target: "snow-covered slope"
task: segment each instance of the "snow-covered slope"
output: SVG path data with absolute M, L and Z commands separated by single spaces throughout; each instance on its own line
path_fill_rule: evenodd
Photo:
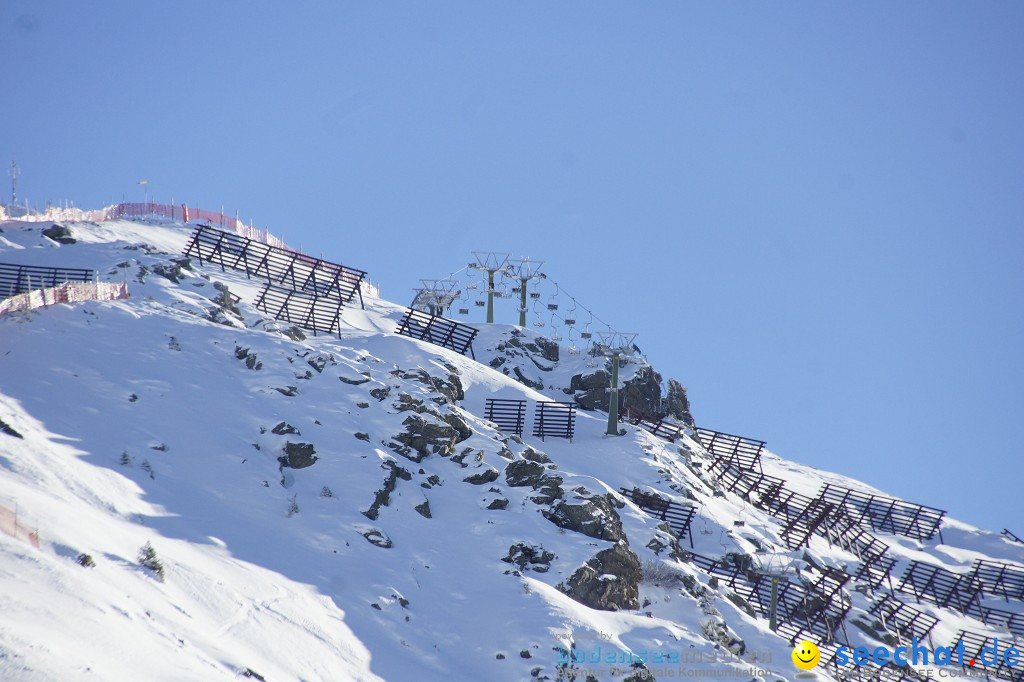
M 756 666 L 777 679 L 794 679 L 789 643 L 684 555 L 690 540 L 676 541 L 660 522 L 617 493 L 635 487 L 698 506 L 692 550 L 703 556 L 749 555 L 762 565 L 794 565 L 793 581 L 815 580 L 824 566 L 856 567 L 857 557 L 815 535 L 807 548 L 786 551 L 780 520 L 722 489 L 703 448 L 687 436 L 672 444 L 628 425 L 624 436 L 606 438 L 603 412 L 579 412 L 574 442 L 505 435 L 483 418 L 486 398 L 571 400 L 574 379 L 599 371 L 604 361 L 559 352 L 532 332 L 494 324 L 475 342 L 477 360 L 393 333 L 403 307 L 367 296 L 365 309 L 345 308 L 341 338 L 312 335 L 271 319 L 250 305 L 262 284 L 241 274 L 181 259 L 191 229 L 182 225 L 118 221 L 69 225 L 77 243 L 60 245 L 40 234 L 45 226 L 5 222 L 0 233 L 0 262 L 94 268 L 102 279 L 130 282 L 130 300 L 57 306 L 0 318 L 0 502 L 40 532 L 40 548 L 0 533 L 0 680 L 124 679 L 213 680 L 260 676 L 268 680 L 518 680 L 572 678 L 578 670 L 616 666 L 566 661 L 566 650 L 688 655 L 715 651 L 758 652 Z M 916 558 L 963 573 L 977 557 L 1024 562 L 1024 545 L 947 519 L 943 543 L 883 535 L 900 567 Z M 768 452 L 763 470 L 810 496 L 824 481 L 869 491 L 857 482 L 783 461 Z M 934 639 L 944 645 L 961 629 L 985 631 L 975 619 L 944 609 L 920 606 L 940 617 Z M 850 582 L 843 593 L 853 607 L 846 621 L 864 620 L 875 595 Z M 165 580 L 139 564 L 139 548 L 149 541 L 164 565 Z M 685 663 L 687 669 L 751 669 L 751 661 L 712 662 Z M 840 638 L 875 644 L 873 632 L 850 625 Z M 644 377 L 650 366 L 638 361 L 623 370 L 622 381 Z M 681 668 L 648 660 L 650 673 Z

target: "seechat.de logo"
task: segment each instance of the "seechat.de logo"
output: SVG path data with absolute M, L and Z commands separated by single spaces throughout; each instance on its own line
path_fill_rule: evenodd
M 891 661 L 903 667 L 909 664 L 972 666 L 977 664 L 997 666 L 1001 665 L 1014 666 L 1019 665 L 1020 651 L 1012 646 L 1007 648 L 1000 654 L 997 638 L 993 638 L 993 645 L 984 647 L 979 653 L 976 659 L 966 659 L 965 645 L 961 640 L 954 647 L 938 647 L 931 655 L 915 636 L 909 646 L 899 646 L 894 651 L 886 647 L 878 647 L 872 650 L 865 647 L 852 648 L 841 645 L 836 651 L 835 660 L 838 665 L 844 666 L 852 663 L 858 666 L 865 666 L 869 661 L 882 667 Z M 794 651 L 794 661 L 796 661 L 796 651 Z

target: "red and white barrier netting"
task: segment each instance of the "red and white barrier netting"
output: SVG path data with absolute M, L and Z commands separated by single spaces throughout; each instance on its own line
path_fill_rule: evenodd
M 231 230 L 240 235 L 262 243 L 295 251 L 279 238 L 264 230 L 247 225 L 233 216 L 185 205 L 163 204 L 152 202 L 131 202 L 118 204 L 95 210 L 84 210 L 77 208 L 65 208 L 50 206 L 42 213 L 31 213 L 11 219 L 0 205 L 0 221 L 14 219 L 27 222 L 99 222 L 124 218 L 159 217 L 174 221 L 179 220 L 186 223 L 195 221 L 207 223 Z
M 6 534 L 17 539 L 25 541 L 37 549 L 39 548 L 39 532 L 37 528 L 32 528 L 21 523 L 18 518 L 17 513 L 5 506 L 0 505 L 0 530 Z
M 241 236 L 263 244 L 301 253 L 300 250 L 290 247 L 281 239 L 266 230 L 247 225 L 235 217 L 184 205 L 162 204 L 151 202 L 130 202 L 113 205 L 97 210 L 85 210 L 73 208 L 48 207 L 45 213 L 34 213 L 16 218 L 16 220 L 31 222 L 99 222 L 124 218 L 158 217 L 186 223 L 196 221 L 218 226 L 232 231 Z M 364 280 L 360 284 L 364 295 L 380 296 L 379 287 Z M 2 206 L 0 206 L 0 221 L 9 219 Z
M 95 283 L 67 283 L 54 287 L 30 291 L 0 301 L 0 315 L 12 312 L 30 310 L 59 303 L 70 303 L 97 300 L 101 301 L 127 299 L 129 296 L 127 283 L 93 282 Z

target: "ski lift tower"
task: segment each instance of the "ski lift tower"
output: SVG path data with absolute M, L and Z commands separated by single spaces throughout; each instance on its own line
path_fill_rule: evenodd
M 441 280 L 427 279 L 421 279 L 424 288 L 415 289 L 416 296 L 411 307 L 424 310 L 434 316 L 443 316 L 444 313 L 458 297 L 460 292 L 455 289 L 457 281 L 448 279 Z
M 508 271 L 508 260 L 511 254 L 496 252 L 472 252 L 477 261 L 468 264 L 468 268 L 484 271 L 488 273 L 487 300 L 487 323 L 494 323 L 493 301 L 495 292 L 494 282 L 495 274 L 499 272 L 503 273 Z
M 634 342 L 637 334 L 610 330 L 606 332 L 599 332 L 601 343 L 599 352 L 612 359 L 612 373 L 610 385 L 608 420 L 606 435 L 615 436 L 619 435 L 618 426 L 618 373 L 621 359 L 627 360 L 631 357 L 635 347 Z
M 519 280 L 520 284 L 519 291 L 520 295 L 519 318 L 519 327 L 526 327 L 527 295 L 527 286 L 528 282 L 534 279 L 545 279 L 546 275 L 539 270 L 545 261 L 532 261 L 527 257 L 524 258 L 510 262 L 510 268 L 508 276 Z
M 780 580 L 788 579 L 787 575 L 795 572 L 791 565 L 786 565 L 780 562 L 786 558 L 784 555 L 772 553 L 769 557 L 767 564 L 759 561 L 758 572 L 770 578 L 771 584 L 769 622 L 769 627 L 771 631 L 776 632 L 778 625 L 777 617 L 778 601 L 778 588 Z M 778 559 L 780 563 L 776 563 Z

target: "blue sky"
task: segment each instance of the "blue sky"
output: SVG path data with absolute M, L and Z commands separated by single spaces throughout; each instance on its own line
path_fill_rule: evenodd
M 1024 4 L 1017 2 L 562 2 L 302 3 L 258 2 L 91 3 L 0 0 L 0 49 L 5 96 L 0 104 L 0 162 L 19 161 L 20 195 L 40 204 L 68 199 L 85 208 L 144 195 L 135 181 L 147 179 L 154 197 L 239 213 L 305 249 L 368 270 L 388 298 L 406 303 L 419 278 L 439 278 L 465 264 L 473 250 L 502 250 L 545 260 L 548 273 L 616 328 L 640 332 L 637 342 L 660 372 L 687 385 L 700 424 L 763 439 L 787 458 L 847 474 L 996 531 L 1007 525 L 1022 535 L 1020 416 L 1022 412 L 1024 253 Z

